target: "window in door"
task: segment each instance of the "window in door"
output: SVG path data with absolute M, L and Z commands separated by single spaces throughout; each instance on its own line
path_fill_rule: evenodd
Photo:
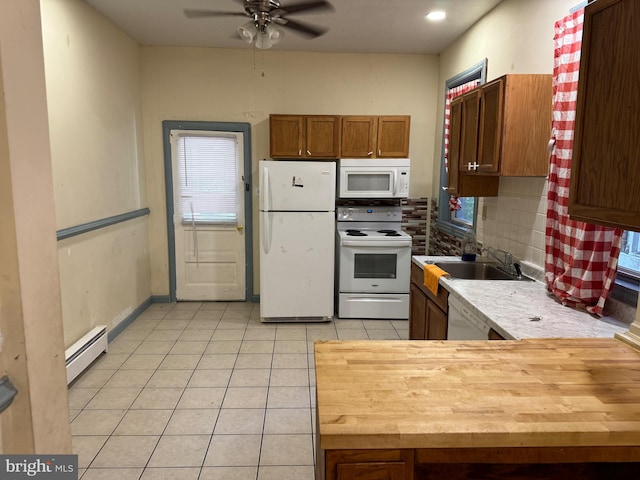
M 238 200 L 238 189 L 236 152 L 238 143 L 236 135 L 219 132 L 204 134 L 184 133 L 178 134 L 177 149 L 180 188 L 180 210 L 183 223 L 232 224 L 237 224 Z

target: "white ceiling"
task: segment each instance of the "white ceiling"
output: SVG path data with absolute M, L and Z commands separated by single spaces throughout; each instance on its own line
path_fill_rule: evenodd
M 374 53 L 438 54 L 502 0 L 330 0 L 335 10 L 328 13 L 291 15 L 292 19 L 329 28 L 329 32 L 319 38 L 309 39 L 287 29 L 281 42 L 272 48 L 280 50 L 297 50 L 331 52 Z M 186 19 L 182 9 L 208 9 L 220 11 L 242 12 L 242 5 L 235 0 L 84 0 L 119 26 L 143 45 L 197 46 L 225 48 L 253 48 L 238 38 L 237 28 L 250 19 L 242 17 L 226 17 Z M 428 22 L 425 18 L 425 13 L 437 9 L 446 10 L 447 19 L 439 23 Z M 309 0 L 280 0 L 282 5 L 301 3 Z

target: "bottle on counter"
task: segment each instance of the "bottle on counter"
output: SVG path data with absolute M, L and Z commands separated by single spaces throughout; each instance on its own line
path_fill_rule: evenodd
M 461 242 L 462 246 L 462 261 L 475 261 L 476 257 L 477 245 L 474 231 L 471 229 L 467 229 L 464 234 Z

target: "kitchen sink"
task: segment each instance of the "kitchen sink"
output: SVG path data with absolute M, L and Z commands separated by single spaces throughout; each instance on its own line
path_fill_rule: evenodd
M 479 262 L 438 262 L 434 264 L 445 271 L 453 278 L 479 280 L 532 280 L 527 277 L 523 276 L 519 278 L 506 272 L 500 268 L 497 263 Z

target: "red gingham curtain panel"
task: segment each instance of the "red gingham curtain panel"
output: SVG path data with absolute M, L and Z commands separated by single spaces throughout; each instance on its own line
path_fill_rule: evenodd
M 546 226 L 546 249 L 545 268 L 547 288 L 561 303 L 577 308 L 582 308 L 593 314 L 602 315 L 604 305 L 614 283 L 621 243 L 622 231 L 570 220 L 568 214 L 568 201 L 581 44 L 584 8 L 555 23 L 554 79 L 554 106 L 552 129 L 555 146 L 551 155 L 548 188 L 548 204 Z

